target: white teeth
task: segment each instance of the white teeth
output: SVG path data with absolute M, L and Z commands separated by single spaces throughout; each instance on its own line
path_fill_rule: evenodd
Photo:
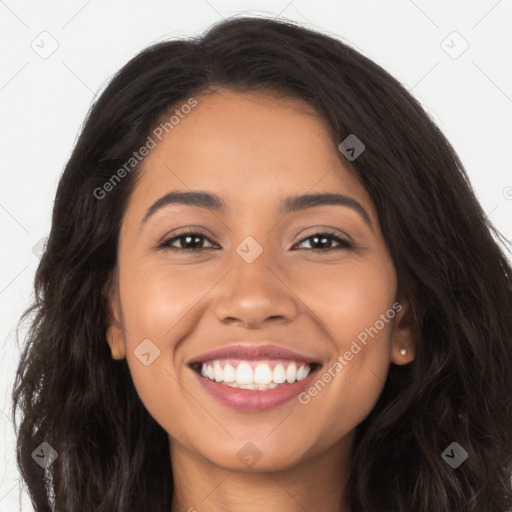
M 277 364 L 273 371 L 273 382 L 277 383 L 278 384 L 284 383 L 286 379 L 286 371 L 283 365 L 281 364 Z
M 288 383 L 292 383 L 295 382 L 297 374 L 297 369 L 296 364 L 292 362 L 288 365 L 286 373 L 286 379 Z
M 223 370 L 219 363 L 217 362 L 215 362 L 214 367 L 214 377 L 216 382 L 224 381 L 223 380 Z
M 235 370 L 233 366 L 229 364 L 226 364 L 223 371 L 223 379 L 224 383 L 235 382 Z
M 264 364 L 258 364 L 255 369 L 254 376 L 254 384 L 269 384 L 272 382 L 273 374 L 272 370 L 270 369 L 268 365 Z
M 299 363 L 299 367 L 294 361 L 287 364 L 278 363 L 272 370 L 268 364 L 264 363 L 258 363 L 254 369 L 249 362 L 240 362 L 236 367 L 226 363 L 223 368 L 220 360 L 216 360 L 209 364 L 203 363 L 200 372 L 202 376 L 212 381 L 219 383 L 223 383 L 232 387 L 247 389 L 262 390 L 275 388 L 278 384 L 291 383 L 305 379 L 311 371 L 311 367 L 303 363 Z
M 297 381 L 301 381 L 302 380 L 308 376 L 310 372 L 310 368 L 308 365 L 304 365 L 300 367 L 297 372 Z
M 267 384 L 247 384 L 243 385 L 239 385 L 239 389 L 260 390 L 265 390 L 269 388 L 269 385 Z
M 251 367 L 248 363 L 240 363 L 236 369 L 235 375 L 235 379 L 237 383 L 241 385 L 246 384 L 254 384 L 253 377 L 253 371 Z
M 226 385 L 230 387 L 242 389 L 257 390 L 262 390 L 273 389 L 279 385 L 277 384 L 272 382 L 269 384 L 248 384 L 240 385 L 235 382 L 236 383 L 226 383 Z

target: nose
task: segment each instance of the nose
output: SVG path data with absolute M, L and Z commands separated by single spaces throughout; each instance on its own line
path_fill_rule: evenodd
M 234 256 L 232 269 L 219 284 L 218 294 L 214 304 L 215 317 L 224 324 L 235 324 L 250 329 L 259 329 L 265 327 L 269 322 L 285 324 L 293 320 L 299 312 L 299 300 L 276 268 L 269 266 L 263 253 L 253 263 L 248 263 L 237 255 Z

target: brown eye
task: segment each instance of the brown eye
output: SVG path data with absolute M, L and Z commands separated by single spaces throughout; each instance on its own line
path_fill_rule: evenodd
M 310 241 L 311 249 L 316 251 L 325 252 L 332 250 L 347 249 L 353 248 L 353 245 L 347 240 L 338 236 L 333 233 L 329 232 L 324 232 L 320 233 L 316 233 L 305 238 L 298 244 L 302 244 L 306 241 Z M 330 246 L 334 240 L 337 244 L 338 242 L 338 247 L 332 247 Z
M 202 244 L 206 241 L 211 242 L 205 235 L 195 232 L 186 232 L 163 241 L 158 247 L 175 251 L 187 251 L 198 252 L 212 247 L 203 247 Z M 175 242 L 178 242 L 179 246 L 174 246 Z

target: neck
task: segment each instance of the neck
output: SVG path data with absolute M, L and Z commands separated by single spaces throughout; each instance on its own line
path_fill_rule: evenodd
M 345 488 L 350 447 L 353 438 L 341 440 L 335 447 L 330 446 L 328 451 L 304 459 L 295 465 L 278 471 L 268 469 L 240 471 L 222 468 L 188 451 L 175 440 L 170 439 L 170 443 L 174 490 L 171 512 L 258 512 L 262 510 L 269 512 L 304 512 L 304 510 L 323 510 L 333 512 L 350 512 L 346 501 Z

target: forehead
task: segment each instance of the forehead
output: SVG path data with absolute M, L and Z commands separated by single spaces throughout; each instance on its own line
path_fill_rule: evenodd
M 280 201 L 289 195 L 331 191 L 356 196 L 372 212 L 371 200 L 363 187 L 342 158 L 325 120 L 303 101 L 288 97 L 238 92 L 222 89 L 212 94 L 199 95 L 194 99 L 198 102 L 187 115 L 182 113 L 178 123 L 166 132 L 145 159 L 130 205 L 140 211 L 151 201 L 172 190 L 210 190 L 225 198 L 229 211 L 240 212 L 248 207 L 261 208 L 270 202 Z

